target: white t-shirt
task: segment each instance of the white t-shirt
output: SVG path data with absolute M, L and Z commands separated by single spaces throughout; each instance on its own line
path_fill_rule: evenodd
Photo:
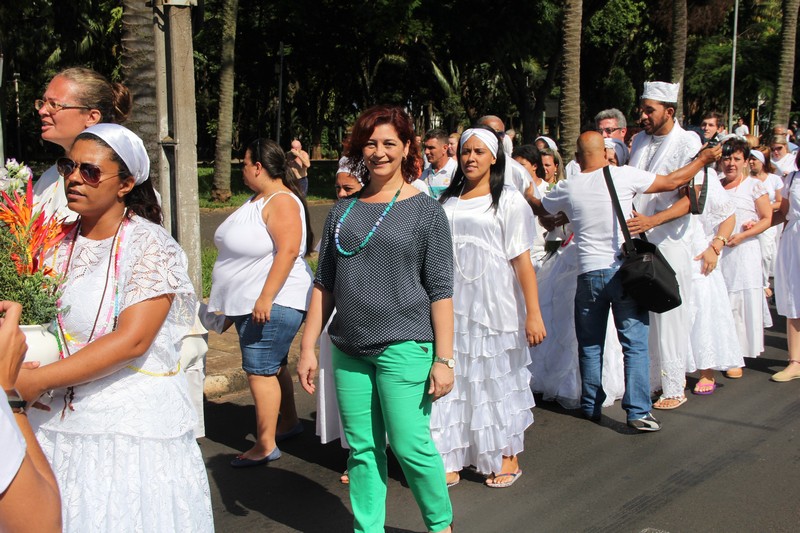
M 26 444 L 20 432 L 9 406 L 7 397 L 4 391 L 0 390 L 0 494 L 4 493 L 17 474 L 24 458 L 26 449 Z
M 579 273 L 615 267 L 621 264 L 619 256 L 624 240 L 601 168 L 589 173 L 580 173 L 567 180 L 560 181 L 542 200 L 543 207 L 552 215 L 562 210 L 569 218 L 575 233 L 574 241 L 577 246 L 578 253 Z M 609 167 L 623 213 L 627 215 L 631 213 L 633 197 L 639 194 L 643 194 L 652 184 L 656 178 L 655 174 L 628 166 L 618 167 Z
M 734 133 L 739 136 L 742 136 L 749 135 L 749 127 L 745 124 L 743 124 L 738 126 L 734 129 Z
M 428 196 L 432 196 L 431 190 L 425 182 L 420 179 L 416 179 L 410 183 L 411 186 Z

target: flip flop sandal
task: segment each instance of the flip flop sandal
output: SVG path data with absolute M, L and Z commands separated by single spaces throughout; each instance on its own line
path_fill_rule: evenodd
M 490 488 L 506 488 L 512 485 L 521 477 L 522 473 L 521 469 L 519 469 L 513 473 L 501 473 L 493 476 L 492 478 L 487 478 L 485 485 Z M 499 477 L 510 477 L 510 480 L 505 482 L 491 482 L 490 484 L 490 479 L 494 480 Z
M 698 382 L 693 390 L 693 394 L 698 395 L 710 395 L 714 393 L 716 389 L 717 385 L 715 381 L 703 383 Z
M 675 409 L 679 407 L 688 401 L 686 397 L 684 396 L 680 398 L 661 398 L 653 404 L 653 408 L 661 410 L 671 410 Z M 669 405 L 663 405 L 665 404 L 661 402 L 677 402 Z M 659 407 L 659 402 L 661 404 Z

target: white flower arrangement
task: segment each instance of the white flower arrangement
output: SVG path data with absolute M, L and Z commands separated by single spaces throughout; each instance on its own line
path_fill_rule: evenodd
M 29 179 L 32 179 L 32 172 L 30 168 L 23 163 L 19 163 L 13 158 L 9 158 L 3 167 L 0 167 L 0 191 L 8 193 L 21 192 L 25 187 Z

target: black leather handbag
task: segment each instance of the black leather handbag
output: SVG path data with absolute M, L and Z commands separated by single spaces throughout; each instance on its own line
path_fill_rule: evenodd
M 675 272 L 654 244 L 643 238 L 632 239 L 624 217 L 608 166 L 603 169 L 604 176 L 625 241 L 622 252 L 623 263 L 618 272 L 625 292 L 637 302 L 641 308 L 656 313 L 662 313 L 673 309 L 681 305 L 679 286 Z

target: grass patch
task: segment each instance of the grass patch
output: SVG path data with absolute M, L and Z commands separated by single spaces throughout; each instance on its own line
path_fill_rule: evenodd
M 214 246 L 207 246 L 202 248 L 201 253 L 201 264 L 203 288 L 203 298 L 207 298 L 210 294 L 212 282 L 212 273 L 214 264 L 217 258 L 218 252 L 217 248 Z
M 231 163 L 231 199 L 227 202 L 212 202 L 211 197 L 211 190 L 213 179 L 213 164 L 198 164 L 198 175 L 199 207 L 204 208 L 214 208 L 237 207 L 241 205 L 253 194 L 245 185 L 243 180 L 241 163 Z M 308 200 L 335 200 L 334 184 L 336 171 L 338 167 L 338 160 L 314 160 L 309 171 L 309 183 Z

